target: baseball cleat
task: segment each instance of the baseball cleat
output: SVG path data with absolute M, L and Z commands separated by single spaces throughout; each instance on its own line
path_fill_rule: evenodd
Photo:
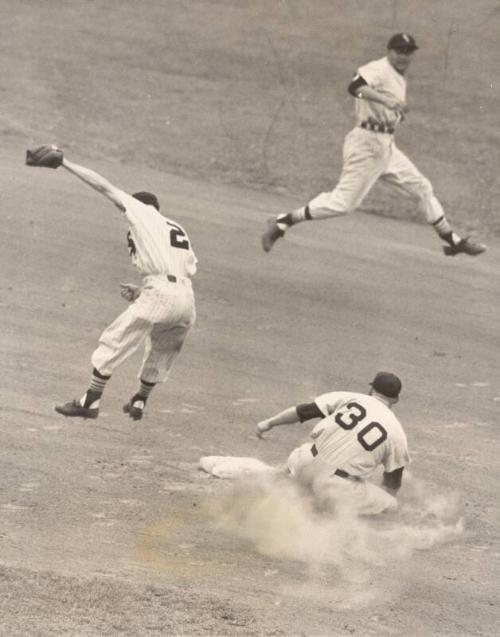
M 95 408 L 92 409 L 83 407 L 78 400 L 74 400 L 61 405 L 55 406 L 55 411 L 67 417 L 81 417 L 85 419 L 95 419 L 98 417 L 99 409 Z
M 285 232 L 280 229 L 275 218 L 269 218 L 267 224 L 267 228 L 265 232 L 262 236 L 262 246 L 265 252 L 269 252 L 272 248 L 274 244 L 279 238 L 284 236 Z
M 486 251 L 486 246 L 473 240 L 469 238 L 463 238 L 458 244 L 454 245 L 449 245 L 443 246 L 443 251 L 446 256 L 455 256 L 456 254 L 463 253 L 473 256 L 479 255 Z
M 145 406 L 145 402 L 142 398 L 134 396 L 128 403 L 123 406 L 123 411 L 127 414 L 135 421 L 142 419 L 143 415 L 143 411 Z

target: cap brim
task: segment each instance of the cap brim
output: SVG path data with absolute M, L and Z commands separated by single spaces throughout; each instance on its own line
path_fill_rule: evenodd
M 407 51 L 412 52 L 419 49 L 419 47 L 418 46 L 404 45 L 405 46 L 402 45 L 394 47 L 389 47 L 392 48 L 394 50 L 399 51 L 403 51 L 403 50 Z

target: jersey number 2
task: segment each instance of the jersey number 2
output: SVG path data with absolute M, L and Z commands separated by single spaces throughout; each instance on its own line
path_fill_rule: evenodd
M 172 227 L 172 229 L 170 232 L 170 243 L 172 247 L 188 250 L 190 246 L 188 240 L 184 231 L 178 226 L 170 222 L 167 222 L 168 225 Z M 130 229 L 127 234 L 127 240 L 130 256 L 136 255 L 137 250 L 131 234 Z
M 170 243 L 172 247 L 189 250 L 189 246 L 189 242 L 184 231 L 180 227 L 175 224 L 171 222 L 166 223 L 173 228 L 170 232 Z
M 357 433 L 357 438 L 362 447 L 367 451 L 371 451 L 375 449 L 387 439 L 387 431 L 380 423 L 371 421 Z M 351 401 L 346 406 L 335 415 L 335 422 L 342 428 L 346 430 L 351 430 L 364 420 L 366 416 L 366 409 L 358 403 Z M 366 437 L 374 429 L 378 430 L 378 435 L 371 443 L 367 442 Z

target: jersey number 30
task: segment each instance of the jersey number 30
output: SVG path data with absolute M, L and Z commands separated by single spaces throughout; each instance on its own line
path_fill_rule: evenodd
M 371 451 L 375 449 L 387 439 L 387 432 L 380 423 L 372 421 L 365 425 L 357 434 L 357 438 L 362 447 L 367 451 Z M 350 402 L 341 410 L 335 416 L 335 422 L 342 428 L 346 430 L 350 430 L 354 428 L 366 418 L 366 410 L 363 406 L 356 402 Z M 373 433 L 370 437 L 372 440 L 368 442 L 367 437 L 370 432 L 376 433 L 373 439 Z

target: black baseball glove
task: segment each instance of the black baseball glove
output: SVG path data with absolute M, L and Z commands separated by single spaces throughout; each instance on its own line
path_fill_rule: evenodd
M 54 145 L 43 145 L 36 148 L 26 150 L 26 165 L 38 167 L 46 167 L 55 169 L 62 165 L 63 159 L 63 152 Z

